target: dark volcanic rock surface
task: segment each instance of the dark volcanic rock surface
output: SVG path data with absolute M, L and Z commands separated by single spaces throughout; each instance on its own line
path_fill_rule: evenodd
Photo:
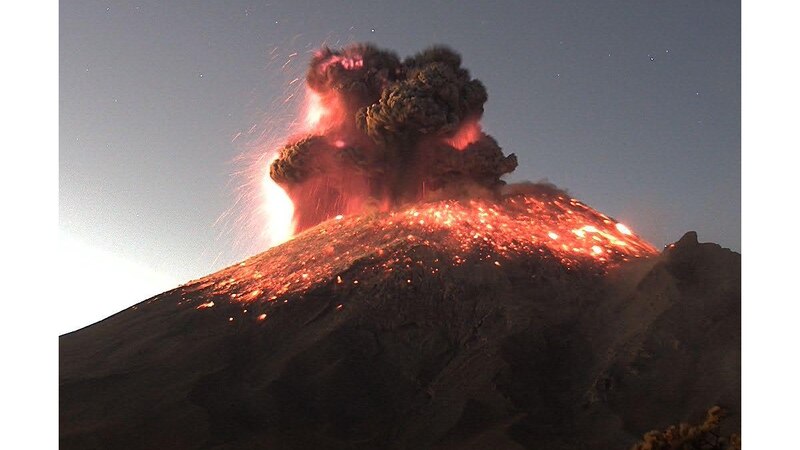
M 278 298 L 244 304 L 230 300 L 224 289 L 214 290 L 236 267 L 152 298 L 96 324 L 60 337 L 60 436 L 62 449 L 493 449 L 626 449 L 648 430 L 699 418 L 716 403 L 732 411 L 725 427 L 739 429 L 740 387 L 740 255 L 713 244 L 700 244 L 692 232 L 657 257 L 632 261 L 607 272 L 566 267 L 553 258 L 534 256 L 502 259 L 502 266 L 472 258 L 465 264 L 437 266 L 435 273 L 419 261 L 451 260 L 447 249 L 413 240 L 391 241 L 371 254 L 344 260 L 336 278 Z M 407 269 L 376 274 L 372 268 L 389 255 L 403 255 L 409 262 Z M 314 244 L 302 237 L 257 257 L 268 267 L 273 250 L 290 254 L 296 246 Z M 214 307 L 196 309 L 211 300 Z

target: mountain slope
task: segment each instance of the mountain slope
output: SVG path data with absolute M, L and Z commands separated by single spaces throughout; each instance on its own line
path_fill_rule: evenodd
M 734 412 L 727 426 L 737 430 L 740 404 L 740 255 L 713 244 L 700 244 L 693 232 L 658 254 L 623 227 L 612 236 L 613 220 L 585 207 L 555 198 L 540 199 L 549 207 L 531 216 L 531 197 L 522 197 L 525 215 L 511 204 L 496 207 L 473 202 L 463 207 L 450 201 L 425 209 L 333 220 L 310 229 L 293 240 L 237 265 L 160 295 L 60 339 L 60 429 L 62 449 L 224 449 L 269 448 L 293 449 L 458 448 L 626 448 L 647 430 L 698 417 L 716 403 Z M 579 231 L 570 246 L 562 243 L 567 231 L 585 229 L 571 222 L 578 216 L 600 227 L 583 249 Z M 562 237 L 547 240 L 544 223 Z

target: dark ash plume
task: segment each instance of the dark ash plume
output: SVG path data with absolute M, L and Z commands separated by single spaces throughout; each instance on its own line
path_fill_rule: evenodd
M 461 66 L 461 56 L 446 47 L 434 47 L 401 61 L 395 54 L 367 44 L 358 44 L 339 50 L 323 48 L 312 58 L 306 78 L 308 87 L 320 100 L 325 117 L 311 125 L 311 135 L 285 145 L 270 168 L 270 175 L 293 199 L 299 231 L 336 215 L 357 213 L 371 207 L 388 208 L 409 202 L 469 196 L 497 196 L 504 183 L 500 178 L 516 169 L 517 161 L 513 154 L 506 156 L 493 138 L 481 132 L 479 123 L 487 97 L 485 86 Z

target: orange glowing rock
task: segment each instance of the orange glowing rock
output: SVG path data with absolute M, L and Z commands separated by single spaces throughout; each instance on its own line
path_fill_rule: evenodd
M 397 253 L 399 244 L 408 248 L 435 248 L 437 261 L 448 261 L 451 266 L 458 267 L 476 259 L 490 262 L 499 267 L 505 266 L 505 260 L 522 257 L 551 258 L 570 268 L 591 267 L 598 271 L 632 259 L 654 256 L 658 250 L 636 235 L 626 226 L 574 199 L 559 195 L 527 195 L 519 194 L 498 201 L 484 200 L 449 200 L 417 204 L 398 210 L 337 218 L 324 222 L 301 233 L 288 243 L 268 250 L 264 255 L 251 260 L 244 266 L 237 265 L 194 283 L 197 290 L 208 289 L 218 292 L 229 289 L 235 282 L 236 290 L 250 295 L 228 296 L 233 301 L 247 303 L 263 298 L 272 303 L 280 298 L 285 304 L 293 293 L 305 291 L 314 285 L 329 283 L 345 286 L 342 274 L 347 272 L 357 260 L 367 264 L 363 270 L 377 270 L 389 274 L 399 271 L 405 275 L 410 268 L 433 262 L 409 259 L 407 253 Z M 353 280 L 350 286 L 360 285 L 358 280 Z M 404 278 L 409 286 L 413 278 Z

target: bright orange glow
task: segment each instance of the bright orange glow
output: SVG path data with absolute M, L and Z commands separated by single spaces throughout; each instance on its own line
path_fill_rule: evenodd
M 269 305 L 285 304 L 292 294 L 305 291 L 315 285 L 332 284 L 338 289 L 364 289 L 363 276 L 351 271 L 358 260 L 362 271 L 398 277 L 410 286 L 415 275 L 410 269 L 420 266 L 432 276 L 437 276 L 448 267 L 452 270 L 466 263 L 488 265 L 502 271 L 508 259 L 521 257 L 553 260 L 568 268 L 586 268 L 593 271 L 601 271 L 628 260 L 656 255 L 657 250 L 626 227 L 577 200 L 561 196 L 513 196 L 497 202 L 482 200 L 460 201 L 451 200 L 420 204 L 396 211 L 344 217 L 324 222 L 299 234 L 291 243 L 271 249 L 261 255 L 185 286 L 186 290 L 202 290 L 237 303 L 247 305 L 253 302 Z M 432 257 L 410 256 L 410 247 L 429 249 L 421 253 Z
M 480 124 L 476 121 L 468 121 L 463 124 L 452 137 L 445 139 L 446 143 L 458 150 L 463 150 L 470 144 L 477 141 L 481 136 L 481 129 Z
M 234 174 L 236 183 L 235 198 L 228 210 L 221 214 L 216 223 L 229 228 L 226 233 L 234 236 L 233 246 L 237 253 L 245 253 L 252 254 L 284 242 L 291 238 L 295 232 L 294 215 L 294 205 L 285 191 L 272 180 L 269 174 L 270 165 L 278 156 L 278 150 L 291 136 L 307 134 L 307 125 L 303 114 L 299 115 L 299 120 L 290 124 L 287 128 L 282 117 L 298 110 L 305 114 L 307 110 L 302 108 L 310 103 L 309 96 L 303 96 L 304 88 L 298 83 L 299 77 L 288 84 L 281 103 L 277 101 L 271 105 L 270 112 L 261 117 L 250 128 L 237 132 L 232 141 L 245 150 L 233 161 L 238 165 Z
M 307 93 L 307 101 L 306 124 L 309 129 L 316 129 L 320 124 L 322 119 L 328 112 L 327 108 L 325 107 L 319 94 L 318 94 L 310 90 Z
M 262 180 L 262 194 L 261 214 L 263 218 L 264 226 L 262 233 L 264 239 L 270 247 L 280 244 L 289 240 L 293 236 L 295 228 L 293 219 L 294 211 L 294 204 L 284 190 L 274 182 L 270 176 L 268 168 L 270 163 L 277 157 L 277 153 L 266 167 Z
M 337 55 L 331 57 L 325 62 L 319 66 L 318 70 L 321 72 L 325 72 L 329 66 L 337 64 L 341 65 L 344 69 L 349 70 L 354 70 L 359 69 L 363 67 L 363 58 L 359 55 L 355 55 L 351 57 L 341 56 Z
M 341 99 L 334 93 L 323 96 L 316 92 L 310 89 L 306 89 L 304 112 L 304 129 L 302 130 L 304 134 L 324 134 L 332 128 L 338 127 L 346 118 L 345 111 L 341 104 Z M 334 141 L 334 145 L 339 148 L 343 148 L 346 144 L 345 140 L 339 139 Z
M 621 232 L 622 234 L 627 235 L 631 235 L 632 233 L 630 229 L 628 227 L 621 223 L 617 223 L 616 226 L 617 230 Z

